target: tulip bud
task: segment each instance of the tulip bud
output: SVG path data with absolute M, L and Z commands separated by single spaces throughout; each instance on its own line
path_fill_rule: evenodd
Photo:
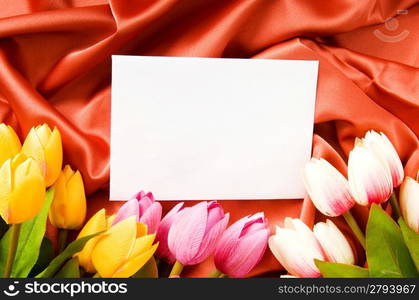
M 397 152 L 394 147 L 390 141 L 384 133 L 378 133 L 372 130 L 367 132 L 364 138 L 358 142 L 362 144 L 369 149 L 380 159 L 382 163 L 386 165 L 390 172 L 392 180 L 393 187 L 398 187 L 401 183 L 404 177 L 404 173 L 403 166 Z
M 157 232 L 156 239 L 159 243 L 159 247 L 157 248 L 156 255 L 161 258 L 167 261 L 168 263 L 173 264 L 176 259 L 170 251 L 168 245 L 168 237 L 169 231 L 173 223 L 179 216 L 183 208 L 184 203 L 182 202 L 174 206 L 165 216 L 161 221 Z
M 2 124 L 4 123 L 0 124 L 0 166 L 8 159 L 12 158 L 18 153 L 21 151 L 21 144 L 19 139 L 12 127 L 4 124 Z
M 249 273 L 262 258 L 266 248 L 269 234 L 270 231 L 266 220 L 263 213 L 258 213 L 254 215 L 242 218 L 229 227 L 222 235 L 216 247 L 214 258 L 215 265 L 218 270 L 230 277 L 242 277 Z
M 105 209 L 101 209 L 94 215 L 89 219 L 78 235 L 77 239 L 90 235 L 105 231 L 108 229 L 108 224 Z M 98 241 L 100 235 L 92 238 L 87 242 L 82 250 L 73 256 L 78 257 L 80 266 L 84 268 L 86 272 L 95 273 L 96 271 L 91 259 L 92 251 L 94 247 Z
M 135 274 L 153 255 L 157 248 L 158 244 L 153 244 L 155 234 L 145 235 L 145 232 L 138 232 L 135 215 L 121 221 L 114 225 L 104 234 L 100 237 L 93 249 L 92 254 L 92 261 L 95 268 L 101 277 L 110 278 L 127 278 Z
M 333 222 L 327 219 L 326 223 L 322 222 L 317 223 L 314 227 L 313 231 L 315 236 L 319 242 L 325 254 L 328 261 L 339 263 L 348 264 L 354 264 L 355 258 L 351 247 L 346 238 Z
M 269 247 L 276 258 L 291 275 L 299 277 L 320 277 L 320 272 L 314 263 L 314 259 L 325 260 L 325 255 L 319 243 L 313 233 L 304 223 L 297 219 L 286 218 L 284 222 L 284 228 L 277 227 L 276 234 L 269 238 Z
M 38 164 L 32 158 L 28 158 L 19 152 L 15 157 L 4 162 L 0 169 L 0 215 L 7 224 L 19 224 L 36 216 L 43 206 L 45 198 L 45 182 Z
M 349 154 L 348 167 L 348 179 L 351 192 L 356 202 L 361 205 L 365 206 L 372 203 L 381 203 L 387 201 L 393 191 L 392 178 L 390 172 L 386 165 L 382 163 L 375 153 L 357 141 L 357 144 Z
M 134 198 L 128 201 L 123 205 L 120 208 L 114 220 L 113 225 L 131 216 L 135 216 L 137 221 L 146 225 L 147 225 L 149 233 L 156 233 L 161 219 L 162 211 L 162 207 L 160 203 L 155 201 L 155 200 L 151 192 L 146 194 L 141 190 Z
M 169 249 L 177 260 L 184 265 L 192 265 L 197 264 L 205 260 L 214 250 L 216 243 L 227 226 L 229 218 L 229 214 L 225 214 L 221 206 L 215 201 L 209 202 L 201 202 L 192 207 L 184 208 L 179 216 L 173 223 L 169 231 L 168 240 Z
M 328 162 L 323 159 L 312 158 L 305 166 L 303 179 L 307 191 L 313 203 L 319 211 L 328 216 L 338 216 L 343 214 L 353 207 L 355 202 L 349 190 L 349 184 L 345 177 Z
M 400 188 L 400 196 L 399 194 L 400 202 L 400 208 L 403 216 L 405 220 L 409 227 L 417 233 L 419 233 L 419 182 L 410 177 L 406 176 Z
M 22 151 L 26 156 L 31 157 L 38 161 L 45 177 L 46 185 L 50 186 L 55 182 L 59 175 L 62 167 L 62 160 L 63 158 L 61 136 L 59 131 L 56 127 L 51 133 L 51 130 L 47 124 L 41 125 L 31 129 L 22 147 Z
M 61 173 L 53 186 L 55 187 L 55 192 L 53 201 L 50 208 L 49 215 L 50 222 L 57 228 L 66 229 L 78 229 L 83 225 L 86 214 L 86 200 L 83 182 L 81 175 L 79 171 L 74 172 L 68 164 Z

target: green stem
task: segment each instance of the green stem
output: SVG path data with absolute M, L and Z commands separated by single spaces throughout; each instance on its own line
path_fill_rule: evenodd
M 344 213 L 343 216 L 345 220 L 353 232 L 360 243 L 365 250 L 366 248 L 366 243 L 365 236 L 361 230 L 353 216 L 349 210 L 348 212 Z
M 18 244 L 20 230 L 21 224 L 12 224 L 11 229 L 11 237 L 10 241 L 8 254 L 5 268 L 4 273 L 4 278 L 9 278 L 12 270 L 13 264 L 15 257 Z
M 67 229 L 59 229 L 58 238 L 58 254 L 62 252 L 66 247 L 67 243 L 68 231 Z
M 225 274 L 221 273 L 218 278 L 227 278 L 229 277 Z
M 397 221 L 401 216 L 400 208 L 398 202 L 397 198 L 394 191 L 393 192 L 390 198 L 390 203 L 393 210 L 394 214 L 396 218 Z
M 169 276 L 170 277 L 176 276 L 180 276 L 180 275 L 182 271 L 184 266 L 183 265 L 183 264 L 178 261 L 176 261 L 175 264 L 174 264 Z
M 224 274 L 217 269 L 216 269 L 207 277 L 210 278 L 217 278 L 221 276 L 222 275 Z
M 95 273 L 92 278 L 101 278 L 99 274 L 100 273 Z

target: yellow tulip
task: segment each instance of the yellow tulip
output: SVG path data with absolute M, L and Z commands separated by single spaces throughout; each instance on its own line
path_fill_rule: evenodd
M 100 209 L 96 214 L 91 217 L 82 229 L 79 234 L 77 238 L 78 239 L 86 236 L 108 230 L 108 222 L 106 217 L 106 213 L 105 209 Z M 89 240 L 85 245 L 82 251 L 78 252 L 74 256 L 79 258 L 79 263 L 87 272 L 91 273 L 95 273 L 96 271 L 91 259 L 91 254 L 93 249 L 101 235 L 98 235 Z
M 1 125 L 0 123 L 0 166 L 8 159 L 12 158 L 13 157 L 18 153 L 21 151 L 21 144 L 19 139 L 12 127 L 9 126 L 2 123 Z
M 105 233 L 99 239 L 93 249 L 92 254 L 92 261 L 95 268 L 100 276 L 106 278 L 126 278 L 135 274 L 141 267 L 145 265 L 152 256 L 158 247 L 158 243 L 153 245 L 155 234 L 146 235 L 145 226 L 137 222 L 134 215 L 114 225 Z
M 60 173 L 62 165 L 63 154 L 61 136 L 59 130 L 55 127 L 52 133 L 47 123 L 42 125 L 38 126 L 31 129 L 22 147 L 22 152 L 27 156 L 33 158 L 39 162 L 44 175 L 47 186 L 51 186 L 57 179 Z
M 7 224 L 19 224 L 36 216 L 42 208 L 45 198 L 45 181 L 40 169 L 38 163 L 31 158 L 27 158 L 24 154 L 19 153 L 15 157 L 4 162 L 0 169 L 0 214 Z
M 49 215 L 50 222 L 56 227 L 62 229 L 78 229 L 83 225 L 86 214 L 86 200 L 84 187 L 82 177 L 79 171 L 74 172 L 68 164 L 60 174 L 57 180 L 54 184 L 55 190 L 54 198 L 50 208 Z

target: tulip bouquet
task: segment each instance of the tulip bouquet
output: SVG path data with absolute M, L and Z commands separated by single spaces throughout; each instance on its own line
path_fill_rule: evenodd
M 348 160 L 348 179 L 324 159 L 313 158 L 304 168 L 304 180 L 308 193 L 316 208 L 328 218 L 343 217 L 366 252 L 367 262 L 360 266 L 353 245 L 330 218 L 316 224 L 311 228 L 298 219 L 286 218 L 282 227 L 277 226 L 275 234 L 270 236 L 270 230 L 263 212 L 246 216 L 229 225 L 230 216 L 217 201 L 203 201 L 190 207 L 180 202 L 164 215 L 161 204 L 155 200 L 152 193 L 139 192 L 121 206 L 115 214 L 109 214 L 102 208 L 86 221 L 86 199 L 82 176 L 69 165 L 63 166 L 63 152 L 59 130 L 44 124 L 31 129 L 22 145 L 11 126 L 0 124 L 0 273 L 4 277 L 100 277 L 104 278 L 149 277 L 181 277 L 184 266 L 196 265 L 213 256 L 214 270 L 207 277 L 245 277 L 261 260 L 268 246 L 274 255 L 292 277 L 418 277 L 419 261 L 419 185 L 417 180 L 404 175 L 402 164 L 393 146 L 385 135 L 371 131 L 362 139 L 357 139 Z M 370 212 L 366 231 L 360 228 L 350 212 L 355 205 L 369 206 Z M 58 243 L 54 247 L 46 234 L 47 224 L 58 229 Z M 390 198 L 391 209 L 386 203 Z M 69 236 L 77 236 L 72 242 Z M 77 231 L 72 235 L 67 234 L 71 231 Z
M 417 178 L 405 177 L 401 161 L 394 147 L 384 133 L 368 131 L 363 139 L 356 138 L 353 150 L 349 154 L 347 179 L 325 159 L 312 158 L 306 165 L 304 171 L 304 181 L 308 194 L 316 208 L 327 217 L 343 216 L 349 226 L 361 245 L 365 250 L 366 262 L 363 266 L 354 265 L 355 257 L 353 249 L 346 238 L 331 220 L 315 224 L 313 230 L 299 220 L 286 219 L 283 228 L 277 227 L 276 234 L 270 237 L 269 245 L 274 255 L 293 277 L 419 277 L 419 173 Z M 365 232 L 360 228 L 350 212 L 353 205 L 368 206 L 369 216 Z M 397 200 L 397 189 L 400 201 Z M 391 203 L 388 208 L 387 199 Z
M 99 210 L 86 222 L 86 199 L 82 176 L 68 165 L 62 168 L 63 152 L 60 131 L 56 128 L 52 129 L 45 124 L 32 128 L 22 144 L 11 126 L 0 124 L 0 213 L 2 220 L 0 231 L 0 273 L 5 277 L 123 277 L 155 277 L 162 276 L 179 277 L 184 266 L 198 264 L 214 254 L 215 267 L 211 277 L 243 277 L 260 261 L 267 247 L 269 232 L 267 220 L 262 213 L 244 217 L 227 228 L 229 217 L 217 201 L 201 202 L 191 207 L 185 207 L 184 203 L 177 204 L 162 219 L 162 205 L 154 199 L 153 194 L 141 191 L 120 207 L 116 214 L 108 215 L 104 209 Z M 53 249 L 51 241 L 46 236 L 47 221 L 59 231 L 57 246 Z M 77 239 L 68 244 L 68 231 L 79 230 Z

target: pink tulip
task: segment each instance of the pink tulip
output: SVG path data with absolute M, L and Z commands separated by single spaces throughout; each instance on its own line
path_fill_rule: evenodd
M 355 202 L 350 192 L 348 182 L 345 177 L 328 162 L 323 159 L 312 158 L 305 166 L 303 180 L 307 191 L 316 208 L 325 215 L 330 216 L 338 216 L 343 214 L 352 208 Z
M 211 255 L 219 238 L 220 238 L 228 223 L 229 218 L 229 214 L 225 214 L 221 206 L 215 201 L 209 202 L 201 202 L 192 207 L 185 208 L 180 212 L 180 216 L 174 221 L 169 231 L 168 240 L 169 249 L 178 262 L 184 265 L 193 265 L 201 262 Z
M 373 151 L 358 140 L 355 147 L 349 154 L 348 167 L 348 179 L 351 192 L 356 202 L 361 205 L 365 206 L 372 203 L 381 203 L 387 201 L 390 196 L 391 196 L 393 188 L 392 177 L 387 165 L 383 163 L 379 157 Z
M 242 277 L 252 270 L 253 268 L 262 258 L 266 248 L 269 234 L 270 231 L 268 227 L 267 221 L 263 213 L 258 213 L 252 216 L 247 216 L 239 220 L 229 227 L 223 234 L 217 244 L 214 257 L 214 261 L 217 269 L 230 277 Z
M 147 225 L 148 233 L 152 234 L 157 232 L 161 218 L 162 212 L 162 207 L 160 203 L 156 202 L 151 192 L 146 194 L 141 190 L 134 198 L 128 201 L 123 205 L 119 209 L 113 222 L 115 224 L 131 216 L 136 216 L 137 221 Z
M 269 246 L 273 254 L 282 265 L 291 275 L 299 277 L 320 277 L 320 273 L 314 262 L 314 259 L 325 260 L 325 254 L 314 234 L 303 222 L 298 219 L 286 218 L 284 222 L 284 228 L 277 227 L 276 234 L 269 238 Z
M 383 164 L 387 166 L 390 172 L 392 178 L 392 182 L 394 187 L 398 187 L 401 183 L 404 177 L 404 171 L 403 166 L 397 152 L 394 147 L 390 141 L 384 133 L 378 133 L 371 130 L 366 133 L 364 138 L 357 142 L 361 143 L 375 153 L 376 156 L 379 157 Z
M 168 245 L 168 237 L 169 231 L 173 223 L 179 216 L 183 208 L 184 202 L 179 203 L 172 208 L 161 221 L 157 232 L 156 239 L 159 243 L 156 253 L 157 256 L 166 260 L 168 263 L 173 264 L 176 259 L 170 251 Z

